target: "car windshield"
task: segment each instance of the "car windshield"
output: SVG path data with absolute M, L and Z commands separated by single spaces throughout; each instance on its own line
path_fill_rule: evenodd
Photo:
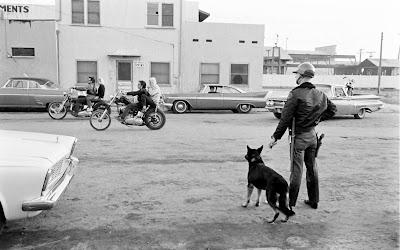
M 46 82 L 42 85 L 44 88 L 56 89 L 57 88 L 56 84 L 50 81 L 48 81 Z
M 331 88 L 327 86 L 325 88 L 325 86 L 323 87 L 319 87 L 317 88 L 328 96 L 326 97 L 332 97 L 332 95 Z

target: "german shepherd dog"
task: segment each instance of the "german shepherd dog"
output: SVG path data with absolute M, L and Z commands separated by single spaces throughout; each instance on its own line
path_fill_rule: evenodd
M 241 206 L 245 207 L 249 204 L 251 195 L 255 186 L 258 190 L 258 198 L 256 204 L 258 207 L 261 190 L 266 190 L 266 196 L 268 204 L 271 206 L 275 213 L 275 214 L 272 220 L 267 222 L 272 223 L 278 218 L 280 211 L 287 217 L 281 222 L 286 222 L 290 216 L 296 215 L 293 211 L 288 208 L 287 204 L 288 184 L 282 176 L 272 169 L 266 166 L 263 161 L 260 155 L 262 151 L 263 146 L 257 149 L 252 149 L 247 145 L 247 153 L 244 158 L 249 162 L 248 180 L 248 184 L 247 201 Z M 277 206 L 277 202 L 279 199 L 279 206 Z

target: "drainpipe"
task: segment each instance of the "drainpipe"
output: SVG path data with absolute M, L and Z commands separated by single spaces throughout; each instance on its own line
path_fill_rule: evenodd
M 57 61 L 56 65 L 57 69 L 56 68 L 57 78 L 57 83 L 61 88 L 60 77 L 60 61 L 59 44 L 59 36 L 60 32 L 58 28 L 58 25 L 56 24 L 57 25 L 56 28 L 56 61 Z
M 182 23 L 183 23 L 182 19 L 182 15 L 183 11 L 182 12 L 183 6 L 183 0 L 180 0 L 180 22 L 179 39 L 179 57 L 178 72 L 179 77 L 178 78 L 178 92 L 181 92 L 182 88 Z

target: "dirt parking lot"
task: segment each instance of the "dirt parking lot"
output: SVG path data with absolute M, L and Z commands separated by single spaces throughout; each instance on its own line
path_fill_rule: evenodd
M 303 205 L 302 200 L 307 198 L 304 174 L 295 216 L 286 223 L 267 224 L 265 220 L 274 214 L 266 203 L 254 208 L 255 196 L 249 208 L 240 207 L 246 196 L 246 181 L 248 165 L 245 161 L 246 145 L 257 147 L 267 144 L 278 122 L 271 113 L 258 111 L 247 114 L 235 114 L 227 112 L 175 114 L 167 113 L 167 122 L 164 128 L 158 131 L 151 131 L 144 127 L 128 128 L 114 121 L 109 129 L 103 132 L 97 132 L 90 127 L 88 120 L 69 117 L 61 121 L 51 120 L 46 113 L 0 112 L 0 129 L 9 129 L 72 135 L 79 139 L 76 155 L 80 162 L 75 178 L 54 209 L 30 219 L 9 223 L 9 227 L 0 238 L 0 249 L 237 249 L 252 248 L 275 249 L 398 249 L 399 243 L 399 114 L 397 105 L 387 105 L 384 110 L 367 115 L 362 121 L 350 117 L 334 119 L 320 124 L 318 130 L 326 135 L 318 159 L 320 182 L 320 204 L 316 211 Z M 266 148 L 262 154 L 266 164 L 279 172 L 288 180 L 289 174 L 289 147 L 286 136 L 271 150 Z

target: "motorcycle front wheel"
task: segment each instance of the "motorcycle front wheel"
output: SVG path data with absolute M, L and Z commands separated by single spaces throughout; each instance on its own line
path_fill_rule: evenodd
M 48 107 L 48 113 L 51 118 L 57 120 L 63 119 L 66 115 L 67 114 L 67 110 L 66 110 L 65 106 L 63 106 L 61 102 L 52 102 Z
M 158 109 L 157 111 L 153 110 L 151 110 L 145 113 L 143 120 L 145 124 L 148 128 L 152 130 L 156 130 L 161 129 L 164 125 L 166 121 L 165 113 Z
M 101 131 L 106 129 L 110 126 L 111 122 L 111 118 L 109 114 L 106 110 L 100 109 L 96 110 L 95 110 L 90 117 L 90 125 L 96 130 Z

